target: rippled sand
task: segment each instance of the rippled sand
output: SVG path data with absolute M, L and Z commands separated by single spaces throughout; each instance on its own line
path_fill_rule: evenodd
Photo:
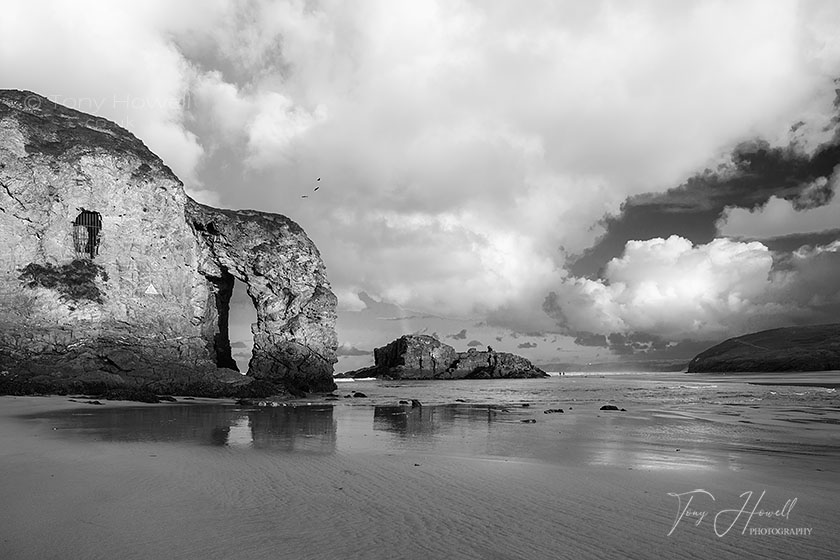
M 533 385 L 434 386 L 375 383 L 340 387 L 340 395 L 363 389 L 369 398 L 260 408 L 196 401 L 176 405 L 80 404 L 61 397 L 0 397 L 0 558 L 737 558 L 833 558 L 840 543 L 837 533 L 840 450 L 837 433 L 840 408 L 832 392 L 806 398 L 806 390 L 725 386 L 658 378 L 626 380 L 601 391 L 597 380 L 561 380 Z M 419 395 L 437 405 L 412 408 L 397 401 Z M 599 411 L 597 405 L 610 400 L 628 407 L 626 412 Z M 782 530 L 810 529 L 810 535 L 783 535 Z M 747 518 L 758 501 L 758 511 L 781 513 Z M 679 513 L 693 495 L 684 517 Z M 543 413 L 561 407 L 565 413 Z M 702 489 L 705 493 L 674 495 Z

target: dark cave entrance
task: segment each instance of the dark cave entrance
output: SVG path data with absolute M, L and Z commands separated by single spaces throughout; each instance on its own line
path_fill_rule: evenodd
M 222 277 L 210 278 L 215 287 L 215 302 L 218 315 L 217 331 L 214 337 L 213 344 L 215 355 L 215 360 L 218 367 L 232 369 L 246 374 L 253 352 L 254 341 L 252 326 L 257 322 L 255 305 L 247 292 L 247 284 L 237 280 L 227 270 L 223 270 Z

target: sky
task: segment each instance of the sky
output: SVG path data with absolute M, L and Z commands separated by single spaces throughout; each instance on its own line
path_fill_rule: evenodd
M 538 364 L 683 360 L 726 338 L 766 328 L 836 321 L 840 307 L 840 200 L 835 195 L 839 178 L 840 3 L 832 1 L 533 0 L 526 3 L 494 0 L 221 1 L 215 0 L 74 1 L 6 0 L 0 26 L 0 87 L 31 90 L 70 107 L 109 118 L 138 136 L 174 170 L 195 200 L 224 208 L 249 208 L 286 215 L 300 224 L 320 249 L 339 305 L 339 372 L 372 363 L 371 350 L 409 332 L 432 334 L 462 351 L 472 346 L 520 353 Z M 247 362 L 253 309 L 241 285 L 234 293 L 231 332 L 238 358 Z

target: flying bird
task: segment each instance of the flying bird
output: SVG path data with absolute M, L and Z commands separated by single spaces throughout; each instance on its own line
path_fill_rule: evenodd
M 319 190 L 320 186 L 316 186 L 313 190 L 313 192 L 317 191 Z
M 301 195 L 301 198 L 308 198 L 308 195 Z

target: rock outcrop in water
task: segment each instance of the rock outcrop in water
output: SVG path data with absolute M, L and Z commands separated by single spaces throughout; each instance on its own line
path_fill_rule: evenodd
M 375 365 L 344 374 L 345 377 L 378 377 L 392 379 L 480 379 L 503 378 L 526 378 L 547 377 L 546 373 L 521 356 L 503 352 L 487 351 L 478 351 L 473 348 L 466 352 L 456 352 L 454 348 L 430 336 L 424 335 L 405 335 L 385 346 L 374 350 Z
M 60 106 L 32 93 L 0 89 L 0 381 L 0 393 L 95 392 L 117 388 L 140 388 L 156 392 L 212 395 L 331 390 L 336 347 L 335 301 L 318 250 L 298 225 L 284 216 L 254 211 L 219 210 L 198 204 L 185 194 L 182 183 L 139 139 L 107 120 Z M 257 311 L 253 356 L 247 376 L 240 375 L 231 354 L 228 327 L 229 303 L 235 279 L 244 283 Z
M 840 370 L 840 324 L 828 324 L 811 326 L 782 328 L 753 333 L 729 339 L 697 355 L 688 365 L 688 373 L 747 372 L 780 372 Z

